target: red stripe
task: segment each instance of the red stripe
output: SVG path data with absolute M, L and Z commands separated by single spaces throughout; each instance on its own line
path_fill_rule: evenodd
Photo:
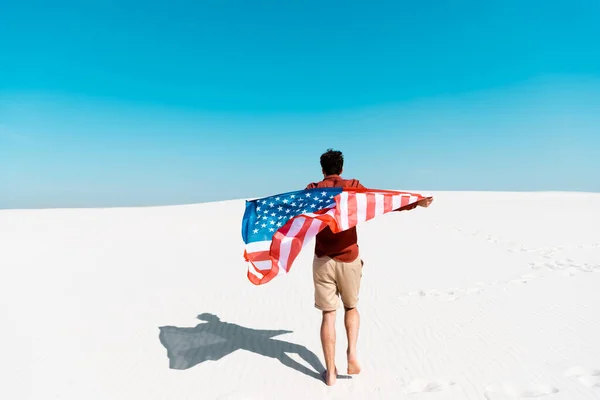
M 257 251 L 259 252 L 255 252 L 247 253 L 247 259 L 253 261 L 265 261 L 270 259 L 270 255 L 269 251 Z
M 247 271 L 247 276 L 251 283 L 252 283 L 255 285 L 259 285 L 262 283 L 263 283 L 258 277 L 254 275 L 249 271 Z M 254 268 L 252 265 L 251 268 Z
M 294 220 L 300 216 L 296 216 L 296 217 L 291 218 L 280 228 L 275 232 L 275 234 L 280 233 L 285 236 L 286 236 L 289 231 Z
M 401 197 L 401 207 L 403 207 L 409 204 L 410 196 L 404 195 L 402 196 Z
M 384 213 L 387 213 L 392 211 L 393 207 L 393 195 L 387 194 L 385 194 L 384 197 Z
M 339 228 L 337 224 L 334 216 L 330 215 L 318 215 L 318 216 L 314 218 L 320 220 L 323 224 L 324 225 L 320 228 L 323 229 L 325 225 L 328 225 L 332 231 L 333 233 L 339 232 Z
M 267 281 L 278 275 L 279 270 L 279 266 L 278 264 L 280 253 L 281 240 L 288 234 L 294 221 L 301 216 L 296 217 L 292 218 L 281 228 L 273 234 L 272 242 L 270 250 L 270 255 L 273 261 L 273 265 L 271 269 L 265 276 L 263 280 L 268 278 Z
M 334 197 L 335 203 L 335 212 L 334 216 L 335 220 L 341 220 L 340 198 L 340 195 L 338 195 Z
M 367 205 L 366 216 L 366 221 L 370 220 L 375 217 L 376 205 L 375 194 L 373 193 L 367 193 L 366 198 Z
M 306 235 L 313 221 L 313 218 L 306 218 L 303 225 L 298 233 L 294 236 L 290 247 L 290 251 L 288 257 L 287 263 L 284 267 L 288 273 L 290 268 L 297 256 L 301 251 L 303 246 Z
M 357 203 L 356 194 L 354 193 L 348 193 L 348 224 L 349 228 L 351 228 L 357 225 Z

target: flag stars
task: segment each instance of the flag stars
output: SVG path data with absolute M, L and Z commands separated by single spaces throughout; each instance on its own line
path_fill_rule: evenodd
M 315 213 L 319 210 L 327 211 L 335 205 L 335 196 L 334 192 L 323 189 L 320 191 L 302 191 L 287 195 L 279 195 L 258 200 L 256 203 L 254 226 L 248 231 L 260 238 L 264 235 L 269 238 L 279 229 L 292 221 L 297 215 Z

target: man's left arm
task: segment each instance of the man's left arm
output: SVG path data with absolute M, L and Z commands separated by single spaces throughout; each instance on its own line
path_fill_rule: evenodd
M 426 198 L 419 200 L 416 204 L 419 206 L 423 207 L 427 207 L 432 203 L 433 199 L 433 197 L 426 197 Z

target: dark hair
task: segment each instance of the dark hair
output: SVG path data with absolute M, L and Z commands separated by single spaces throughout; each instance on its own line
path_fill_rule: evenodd
M 324 175 L 337 175 L 341 174 L 343 166 L 344 161 L 342 152 L 331 149 L 329 149 L 320 156 L 320 162 Z

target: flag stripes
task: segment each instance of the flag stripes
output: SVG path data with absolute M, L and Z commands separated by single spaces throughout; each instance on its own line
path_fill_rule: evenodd
M 319 209 L 309 211 L 293 216 L 282 226 L 275 231 L 271 240 L 263 240 L 247 243 L 244 253 L 245 260 L 249 262 L 247 276 L 253 284 L 260 285 L 268 282 L 274 278 L 288 273 L 293 263 L 306 243 L 313 239 L 325 226 L 329 226 L 334 233 L 346 230 L 377 217 L 393 211 L 402 211 L 407 205 L 412 205 L 426 196 L 418 194 L 392 191 L 353 189 L 344 188 L 340 193 L 333 197 L 334 203 Z M 305 197 L 311 197 L 309 192 Z

